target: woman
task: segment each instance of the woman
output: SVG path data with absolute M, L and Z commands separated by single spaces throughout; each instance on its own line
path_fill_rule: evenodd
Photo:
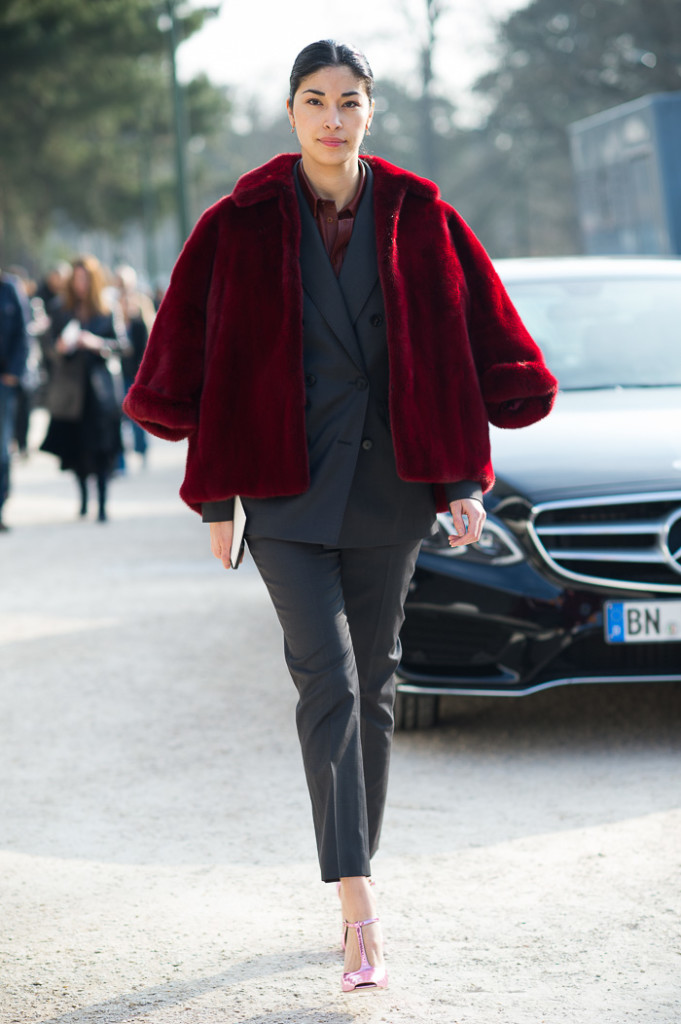
M 178 260 L 126 410 L 151 432 L 170 439 L 189 438 L 187 473 L 180 494 L 210 525 L 212 553 L 228 567 L 232 530 L 232 497 L 243 496 L 249 548 L 270 593 L 284 632 L 286 661 L 299 694 L 297 717 L 323 880 L 338 881 L 346 939 L 343 991 L 388 984 L 369 863 L 379 844 L 393 725 L 394 680 L 404 599 L 422 537 L 434 528 L 436 510 L 450 508 L 456 532 L 452 547 L 478 541 L 485 516 L 481 496 L 494 482 L 489 454 L 488 419 L 501 426 L 525 426 L 548 413 L 557 387 L 513 308 L 480 244 L 432 184 L 375 157 L 359 159 L 360 146 L 373 118 L 372 72 L 363 54 L 326 40 L 303 49 L 293 67 L 287 110 L 302 153 L 279 156 L 241 178 L 232 192 L 203 215 Z
M 124 326 L 108 307 L 103 296 L 104 278 L 101 266 L 94 256 L 86 256 L 73 263 L 71 276 L 66 285 L 63 303 L 53 312 L 48 347 L 49 377 L 47 391 L 47 406 L 52 415 L 47 434 L 41 449 L 60 457 L 62 470 L 70 470 L 75 473 L 80 489 L 80 516 L 86 516 L 88 508 L 87 479 L 92 475 L 96 476 L 98 497 L 98 520 L 103 523 L 107 518 L 106 502 L 108 481 L 122 450 L 120 431 L 120 407 L 106 360 L 114 352 L 124 353 L 128 346 Z
M 121 312 L 129 344 L 128 352 L 121 360 L 124 394 L 130 389 L 140 365 L 155 316 L 155 309 L 150 297 L 138 289 L 137 274 L 132 266 L 123 264 L 116 268 L 116 285 Z M 148 444 L 146 432 L 136 422 L 132 420 L 133 446 L 135 452 L 140 455 L 143 466 L 146 462 Z

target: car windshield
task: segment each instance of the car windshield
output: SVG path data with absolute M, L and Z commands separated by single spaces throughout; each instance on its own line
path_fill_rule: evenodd
M 622 387 L 681 385 L 681 278 L 631 278 L 613 279 L 555 279 L 507 282 L 506 287 L 528 330 L 543 351 L 547 364 L 558 379 L 562 390 Z

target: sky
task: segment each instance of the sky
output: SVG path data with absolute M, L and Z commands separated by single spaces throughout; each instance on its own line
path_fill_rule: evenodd
M 367 56 L 377 79 L 388 77 L 403 81 L 407 88 L 415 82 L 418 43 L 424 33 L 426 0 L 222 0 L 219 16 L 208 20 L 202 30 L 179 47 L 178 58 L 179 77 L 187 79 L 203 70 L 215 83 L 232 85 L 237 103 L 255 95 L 266 112 L 274 111 L 280 103 L 283 117 L 291 65 L 298 52 L 307 44 L 321 38 L 333 38 L 359 46 Z M 464 119 L 475 120 L 477 107 L 469 89 L 475 78 L 493 64 L 494 21 L 528 4 L 530 0 L 445 0 L 446 12 L 441 18 L 435 68 L 439 86 L 460 110 Z

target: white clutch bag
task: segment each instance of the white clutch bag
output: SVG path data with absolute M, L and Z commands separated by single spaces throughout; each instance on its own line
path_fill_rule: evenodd
M 237 569 L 243 557 L 245 542 L 245 533 L 246 517 L 242 502 L 239 496 L 236 496 L 234 500 L 233 529 L 233 533 L 232 542 L 230 550 L 230 564 L 232 569 Z

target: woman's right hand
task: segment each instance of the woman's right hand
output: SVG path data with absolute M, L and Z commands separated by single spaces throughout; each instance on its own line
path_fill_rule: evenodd
M 218 559 L 222 561 L 223 566 L 227 569 L 231 569 L 230 559 L 230 555 L 233 533 L 233 520 L 221 522 L 210 522 L 210 537 L 212 554 Z

